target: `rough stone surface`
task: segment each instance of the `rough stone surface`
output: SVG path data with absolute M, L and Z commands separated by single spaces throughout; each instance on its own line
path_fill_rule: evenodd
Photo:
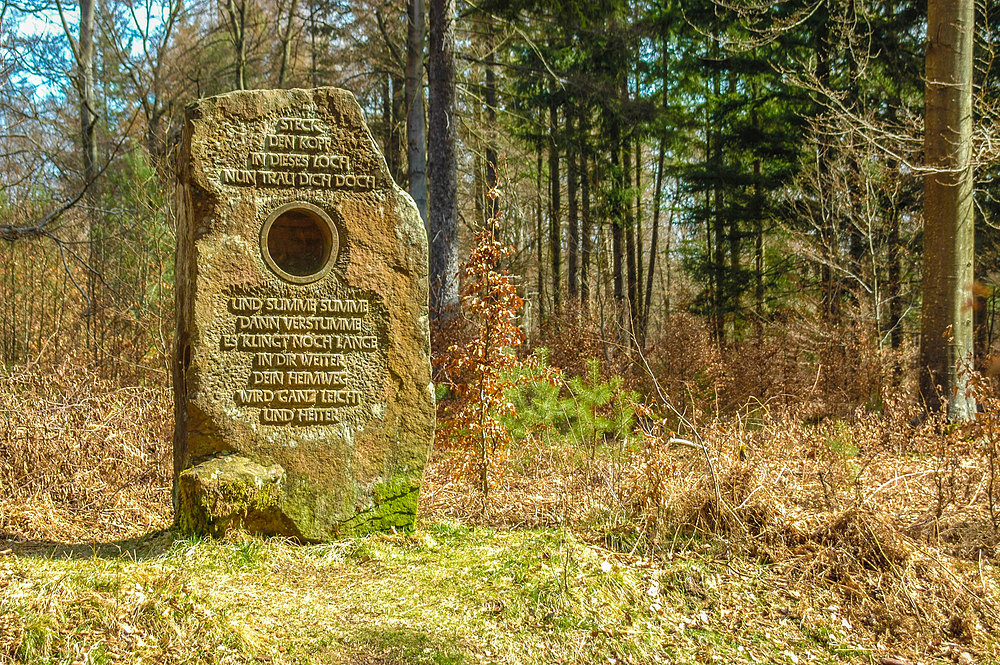
M 281 510 L 284 470 L 276 464 L 266 468 L 244 457 L 234 454 L 214 457 L 182 471 L 178 478 L 178 498 L 187 509 L 178 514 L 180 528 L 184 531 L 202 533 L 218 536 L 233 528 L 269 533 L 287 533 L 295 529 Z
M 411 198 L 394 184 L 352 94 L 336 89 L 237 92 L 202 100 L 188 109 L 179 167 L 176 274 L 178 335 L 174 373 L 176 425 L 174 447 L 175 506 L 178 526 L 189 531 L 219 533 L 233 526 L 316 541 L 379 530 L 413 527 L 422 474 L 433 436 L 434 414 L 430 375 L 427 306 L 427 250 L 425 230 Z

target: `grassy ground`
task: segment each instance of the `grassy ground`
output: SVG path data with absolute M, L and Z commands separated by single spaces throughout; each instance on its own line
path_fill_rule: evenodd
M 437 523 L 424 525 L 415 536 L 387 536 L 323 545 L 305 546 L 244 536 L 222 542 L 182 539 L 169 532 L 103 546 L 81 545 L 9 544 L 0 561 L 0 660 L 28 663 L 346 663 L 379 664 L 540 663 L 873 662 L 892 653 L 890 645 L 857 645 L 852 639 L 851 626 L 834 605 L 802 611 L 795 591 L 785 591 L 766 567 L 691 540 L 658 564 L 584 544 L 565 529 L 496 530 Z
M 309 546 L 243 536 L 220 542 L 183 539 L 164 529 L 171 521 L 170 397 L 166 389 L 119 388 L 70 365 L 55 373 L 0 373 L 0 663 L 351 663 L 387 665 L 418 663 L 648 663 L 667 662 L 880 663 L 1000 663 L 1000 529 L 998 525 L 1000 398 L 989 404 L 989 416 L 963 429 L 928 422 L 915 428 L 908 412 L 897 409 L 813 422 L 799 414 L 764 410 L 734 420 L 708 419 L 700 427 L 704 446 L 676 438 L 666 429 L 583 442 L 550 428 L 517 442 L 493 483 L 488 503 L 469 480 L 466 452 L 439 446 L 425 474 L 418 534 Z

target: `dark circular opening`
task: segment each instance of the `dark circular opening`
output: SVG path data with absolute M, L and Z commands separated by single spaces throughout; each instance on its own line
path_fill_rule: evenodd
M 267 230 L 266 237 L 267 252 L 277 268 L 295 277 L 306 277 L 319 272 L 323 269 L 330 255 L 332 244 L 331 230 L 327 224 L 309 211 L 301 209 L 292 209 L 282 213 L 274 219 Z

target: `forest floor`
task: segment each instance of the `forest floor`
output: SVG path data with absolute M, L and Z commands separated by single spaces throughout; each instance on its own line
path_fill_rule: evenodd
M 102 663 L 443 664 L 847 663 L 976 665 L 1000 662 L 1000 528 L 997 523 L 999 417 L 965 429 L 930 425 L 914 428 L 906 412 L 868 413 L 811 423 L 795 413 L 761 412 L 736 419 L 704 419 L 699 445 L 656 431 L 585 443 L 545 433 L 514 445 L 498 470 L 488 502 L 469 481 L 470 459 L 464 450 L 437 449 L 425 474 L 417 532 L 311 545 L 233 534 L 222 540 L 192 539 L 170 530 L 170 395 L 165 388 L 120 388 L 74 369 L 55 373 L 5 375 L 0 400 L 0 663 L 87 665 Z
M 650 560 L 583 542 L 569 529 L 501 530 L 438 522 L 422 524 L 414 536 L 378 536 L 323 545 L 301 546 L 281 540 L 239 536 L 223 541 L 182 539 L 169 530 L 118 543 L 71 545 L 11 541 L 0 554 L 0 657 L 26 663 L 348 663 L 377 665 L 487 663 L 834 663 L 875 662 L 895 655 L 892 644 L 858 641 L 849 621 L 829 593 L 806 599 L 760 563 L 687 539 L 671 557 Z M 973 662 L 958 644 L 940 651 L 946 662 Z
M 414 534 L 384 535 L 311 546 L 235 533 L 222 540 L 188 538 L 168 529 L 105 543 L 80 530 L 74 538 L 0 540 L 0 663 L 87 665 L 109 663 L 230 663 L 400 665 L 482 663 L 538 664 L 561 663 L 880 663 L 887 665 L 931 663 L 1000 663 L 1000 640 L 989 627 L 932 629 L 926 643 L 902 619 L 888 597 L 899 584 L 912 587 L 906 595 L 926 624 L 934 623 L 934 604 L 969 605 L 962 592 L 933 586 L 935 566 L 964 585 L 970 571 L 980 584 L 967 594 L 986 599 L 986 613 L 1000 584 L 1000 569 L 989 562 L 953 570 L 954 560 L 906 564 L 920 575 L 900 575 L 893 586 L 891 571 L 871 571 L 886 596 L 873 606 L 864 600 L 856 568 L 839 567 L 841 579 L 827 571 L 793 574 L 801 565 L 752 554 L 723 537 L 679 533 L 651 556 L 645 547 L 607 538 L 607 528 L 553 525 L 553 501 L 541 500 L 558 480 L 535 492 L 534 520 L 525 517 L 532 498 L 523 492 L 517 499 L 521 526 L 495 505 L 494 526 L 474 524 L 474 494 L 457 495 L 464 483 L 452 481 L 440 461 L 429 468 L 423 520 Z M 165 527 L 168 512 L 158 508 L 149 518 Z M 958 614 L 976 622 L 981 615 L 968 609 Z M 453 516 L 463 504 L 466 519 Z

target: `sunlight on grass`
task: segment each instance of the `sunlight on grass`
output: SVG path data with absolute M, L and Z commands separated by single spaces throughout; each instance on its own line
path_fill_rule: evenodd
M 0 651 L 18 662 L 309 663 L 580 663 L 791 662 L 785 652 L 812 662 L 851 662 L 866 653 L 850 645 L 849 632 L 833 619 L 818 628 L 787 610 L 788 600 L 769 587 L 767 568 L 740 560 L 727 560 L 708 546 L 659 565 L 583 544 L 567 530 L 500 531 L 435 522 L 412 536 L 385 536 L 314 546 L 242 536 L 226 541 L 177 539 L 165 532 L 119 554 L 73 549 L 22 548 L 0 562 L 5 587 L 0 612 L 11 629 L 0 643 Z

